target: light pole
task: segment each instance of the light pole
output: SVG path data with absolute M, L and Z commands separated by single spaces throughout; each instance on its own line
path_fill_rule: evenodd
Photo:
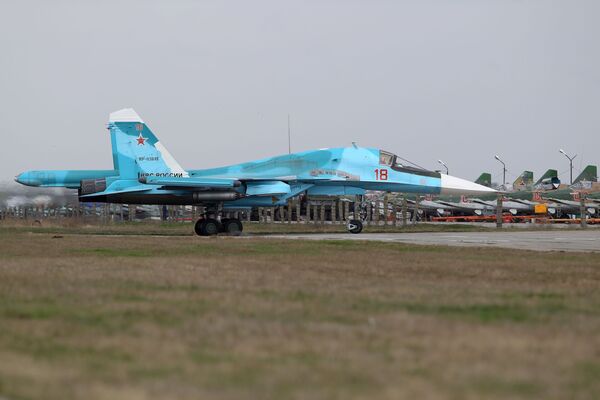
M 438 160 L 438 163 L 442 165 L 446 168 L 446 175 L 449 175 L 449 171 L 448 167 L 442 160 Z
M 577 155 L 570 157 L 563 149 L 559 149 L 559 152 L 569 159 L 570 163 L 570 183 L 572 186 L 573 182 L 573 158 L 574 160 L 577 156 Z
M 495 155 L 494 158 L 501 163 L 502 163 L 503 167 L 503 189 L 506 190 L 506 171 L 507 171 L 505 163 L 500 159 L 498 155 Z

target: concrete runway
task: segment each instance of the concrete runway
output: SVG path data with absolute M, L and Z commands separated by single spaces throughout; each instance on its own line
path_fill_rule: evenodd
M 457 232 L 407 233 L 382 233 L 342 234 L 304 234 L 282 235 L 269 235 L 269 237 L 312 240 L 358 240 L 392 242 L 429 245 L 467 246 L 476 247 L 498 247 L 542 251 L 569 251 L 600 252 L 600 231 L 591 229 L 579 231 L 541 231 Z

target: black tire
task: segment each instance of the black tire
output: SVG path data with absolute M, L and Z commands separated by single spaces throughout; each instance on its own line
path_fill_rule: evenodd
M 202 232 L 202 236 L 214 236 L 218 234 L 220 230 L 220 223 L 215 219 L 209 218 L 204 221 Z
M 222 218 L 220 224 L 220 228 L 219 233 L 226 233 L 226 229 L 225 228 L 228 223 L 229 219 L 227 218 Z
M 202 219 L 198 219 L 196 223 L 195 222 L 194 230 L 197 235 L 202 236 L 203 236 L 204 229 L 203 224 L 204 226 L 205 219 L 201 218 Z
M 363 225 L 361 221 L 353 219 L 348 221 L 347 226 L 348 231 L 353 234 L 357 234 L 361 233 L 363 229 Z
M 223 222 L 223 231 L 229 235 L 232 236 L 238 236 L 242 234 L 243 229 L 243 225 L 240 220 L 234 218 L 232 219 L 228 219 Z

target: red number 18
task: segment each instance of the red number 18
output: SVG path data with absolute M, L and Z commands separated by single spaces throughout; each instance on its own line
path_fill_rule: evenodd
M 386 169 L 375 169 L 375 174 L 376 180 L 388 180 L 388 170 Z

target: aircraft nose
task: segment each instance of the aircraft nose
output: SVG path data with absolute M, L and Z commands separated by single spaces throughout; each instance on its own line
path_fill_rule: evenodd
M 457 177 L 441 174 L 441 194 L 454 195 L 479 195 L 496 193 L 497 191 L 491 188 Z
M 25 184 L 25 177 L 26 173 L 23 173 L 16 175 L 14 180 L 18 183 L 23 184 Z
M 27 171 L 20 174 L 15 177 L 15 181 L 21 184 L 29 186 L 38 186 L 40 183 L 33 175 L 31 171 Z

